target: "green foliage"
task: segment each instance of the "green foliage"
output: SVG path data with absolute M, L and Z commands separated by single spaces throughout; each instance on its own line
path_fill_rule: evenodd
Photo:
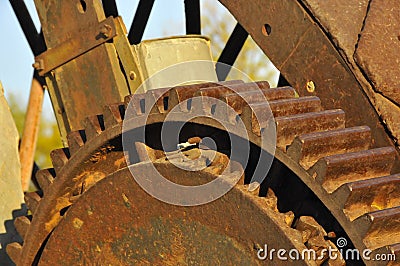
M 52 166 L 49 154 L 50 154 L 51 150 L 56 149 L 62 147 L 61 140 L 59 133 L 57 124 L 54 119 L 50 119 L 46 116 L 42 114 L 41 118 L 37 144 L 35 156 L 35 161 L 37 165 L 41 168 L 48 168 Z M 16 125 L 21 137 L 22 136 L 23 126 L 24 126 L 26 110 L 22 108 L 20 103 L 19 103 L 15 94 L 9 94 L 7 98 L 8 98 L 8 102 L 16 124 Z

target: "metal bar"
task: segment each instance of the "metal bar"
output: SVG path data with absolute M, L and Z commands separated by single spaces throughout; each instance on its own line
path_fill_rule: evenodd
M 184 3 L 185 7 L 186 27 L 186 34 L 196 34 L 200 35 L 201 33 L 201 26 L 200 5 L 200 1 L 198 0 L 185 0 Z
M 30 47 L 35 57 L 46 50 L 46 45 L 44 41 L 43 35 L 38 33 L 32 19 L 26 6 L 24 0 L 9 0 L 14 12 L 21 27 L 27 40 Z
M 244 44 L 249 34 L 238 22 L 230 37 L 219 58 L 216 66 L 216 70 L 218 78 L 221 81 L 225 80 L 230 71 L 231 67 L 234 63 Z
M 22 187 L 23 191 L 27 191 L 29 187 L 30 180 L 32 175 L 32 171 L 34 163 L 34 157 L 35 153 L 40 121 L 41 114 L 44 94 L 44 89 L 41 83 L 36 79 L 34 74 L 32 81 L 30 95 L 29 100 L 24 126 L 19 152 L 21 165 L 21 179 Z
M 77 35 L 73 35 L 69 41 L 62 42 L 61 44 L 52 48 L 36 57 L 35 58 L 34 68 L 39 71 L 39 74 L 42 75 L 89 51 L 111 39 L 116 36 L 116 26 L 113 17 L 109 17 L 94 27 L 89 28 Z
M 103 0 L 102 2 L 105 15 L 107 17 L 111 16 L 116 17 L 118 16 L 118 11 L 117 7 L 116 2 L 115 0 Z
M 155 0 L 140 0 L 130 29 L 128 35 L 128 39 L 131 45 L 132 44 L 137 44 L 142 41 L 143 34 L 149 18 L 152 8 L 154 4 Z

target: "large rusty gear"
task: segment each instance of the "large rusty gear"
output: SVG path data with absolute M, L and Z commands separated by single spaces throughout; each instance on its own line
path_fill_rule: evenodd
M 70 238 L 95 248 L 89 257 L 95 259 L 91 263 L 101 263 L 105 261 L 101 255 L 102 247 L 95 245 L 98 230 L 118 231 L 118 222 L 105 217 L 108 212 L 113 212 L 111 204 L 129 213 L 129 206 L 139 205 L 147 218 L 121 217 L 123 221 L 133 223 L 160 214 L 161 219 L 155 222 L 155 228 L 161 227 L 178 235 L 185 229 L 190 231 L 195 226 L 208 225 L 194 241 L 204 240 L 212 228 L 226 245 L 223 254 L 234 243 L 240 243 L 238 250 L 245 251 L 250 259 L 254 259 L 258 245 L 277 241 L 286 247 L 305 248 L 305 244 L 315 248 L 319 240 L 324 240 L 324 229 L 319 229 L 313 233 L 309 228 L 325 228 L 347 238 L 358 250 L 371 249 L 375 253 L 383 252 L 398 254 L 400 246 L 399 231 L 399 176 L 391 173 L 396 151 L 390 147 L 370 149 L 370 135 L 368 127 L 345 128 L 344 112 L 340 110 L 323 110 L 317 97 L 296 97 L 295 91 L 291 87 L 270 89 L 266 82 L 258 82 L 275 116 L 277 132 L 277 147 L 274 165 L 265 182 L 259 186 L 248 184 L 246 178 L 224 197 L 205 207 L 202 215 L 196 215 L 197 209 L 192 212 L 179 211 L 178 220 L 182 221 L 183 213 L 188 214 L 188 223 L 179 230 L 165 210 L 180 209 L 153 200 L 156 210 L 127 188 L 134 184 L 127 169 L 121 145 L 121 131 L 125 108 L 132 97 L 127 97 L 126 103 L 107 106 L 102 115 L 87 118 L 85 130 L 68 134 L 69 148 L 54 151 L 51 155 L 55 171 L 43 169 L 37 177 L 44 194 L 31 193 L 26 195 L 26 201 L 33 215 L 32 220 L 23 217 L 16 219 L 16 226 L 24 240 L 24 244 L 14 243 L 8 246 L 7 251 L 17 265 L 51 265 L 58 259 L 65 259 L 68 254 L 71 262 L 82 257 L 76 255 L 89 250 L 87 246 L 72 247 L 61 240 Z M 174 88 L 166 93 L 165 90 L 154 90 L 134 97 L 137 102 L 154 105 L 148 124 L 142 118 L 141 108 L 137 105 L 137 127 L 156 127 L 162 124 L 169 111 L 177 104 L 196 95 L 213 97 L 221 99 L 236 110 L 246 125 L 251 143 L 260 146 L 260 128 L 256 126 L 252 113 L 244 112 L 246 105 L 231 90 L 211 83 Z M 225 129 L 207 119 L 193 119 L 191 129 L 186 132 L 185 137 L 206 137 Z M 135 248 L 138 243 L 131 239 L 127 243 L 125 262 L 150 262 L 144 254 L 149 250 Z M 90 229 L 83 226 L 90 218 L 90 210 L 84 209 L 104 192 L 104 202 L 95 203 L 97 224 Z M 183 248 L 174 242 L 171 248 L 175 253 L 167 261 L 191 263 L 190 258 L 181 254 Z M 235 224 L 229 209 L 236 207 L 236 214 L 249 222 L 254 218 L 259 224 Z M 167 172 L 171 165 L 159 161 L 163 156 L 161 151 L 154 151 L 153 161 Z M 253 242 L 250 232 L 255 232 L 258 237 L 263 230 L 275 236 Z M 218 258 L 215 243 L 211 241 L 207 255 L 210 260 Z M 227 206 L 227 211 L 211 207 L 222 202 Z M 205 101 L 201 106 L 209 114 L 212 107 Z M 82 235 L 72 233 L 77 228 L 87 228 Z M 145 225 L 136 229 L 141 232 L 153 230 Z M 101 240 L 117 237 L 104 233 Z M 261 109 L 269 105 L 261 102 L 255 106 Z M 111 264 L 121 257 L 107 257 Z M 202 176 L 210 179 L 210 172 L 205 171 Z M 295 175 L 296 179 L 287 178 L 289 172 Z M 88 215 L 84 218 L 76 216 L 84 212 Z M 124 228 L 130 232 L 135 235 L 135 229 Z M 229 235 L 230 230 L 243 233 Z M 105 247 L 106 254 L 111 255 L 109 247 Z M 303 261 L 310 265 L 321 262 Z M 365 261 L 366 264 L 376 265 L 376 262 Z M 217 219 L 212 215 L 216 212 L 220 213 Z M 321 205 L 330 211 L 322 212 Z M 331 245 L 330 241 L 323 241 L 324 245 Z M 78 252 L 74 253 L 67 252 L 75 248 Z M 238 198 L 239 202 L 225 199 Z M 234 86 L 246 87 L 246 83 Z M 143 147 L 152 152 L 145 143 Z M 185 243 L 186 239 L 182 238 L 180 244 Z M 178 176 L 178 182 L 185 177 Z M 290 226 L 299 229 L 291 231 Z M 60 257 L 54 258 L 55 251 Z M 109 221 L 102 224 L 101 219 Z M 300 195 L 291 195 L 295 191 Z M 148 232 L 147 236 L 155 237 Z M 307 213 L 313 217 L 307 218 Z

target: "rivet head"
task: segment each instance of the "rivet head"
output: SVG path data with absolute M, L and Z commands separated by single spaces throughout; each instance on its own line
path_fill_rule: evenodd
M 315 91 L 315 86 L 314 82 L 310 80 L 311 81 L 307 81 L 306 86 L 307 91 L 310 92 L 310 93 Z
M 35 63 L 32 64 L 33 68 L 34 68 L 39 71 L 43 70 L 44 68 L 44 60 L 42 59 L 38 59 L 40 60 L 36 60 Z
M 135 80 L 136 79 L 136 75 L 134 71 L 130 71 L 129 76 L 129 77 L 131 80 Z
M 104 24 L 100 29 L 100 33 L 106 38 L 107 38 L 111 35 L 112 31 L 112 29 L 110 25 L 106 24 Z

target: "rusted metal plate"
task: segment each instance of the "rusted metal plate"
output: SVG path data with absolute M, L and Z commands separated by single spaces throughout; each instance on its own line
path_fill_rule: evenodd
M 362 32 L 356 53 L 356 59 L 374 86 L 374 88 L 388 98 L 400 105 L 400 33 L 399 29 L 400 21 L 400 2 L 397 0 L 389 0 L 387 1 L 371 1 L 370 7 L 365 21 L 365 25 Z
M 376 105 L 383 121 L 387 126 L 389 130 L 393 136 L 394 140 L 399 147 L 400 145 L 400 108 L 398 105 L 381 94 L 377 93 L 375 96 L 375 99 Z
M 333 40 L 334 44 L 350 63 L 354 61 L 353 57 L 357 42 L 358 42 L 359 34 L 362 29 L 365 16 L 366 17 L 369 0 L 326 0 L 322 1 L 314 0 L 301 0 L 311 13 L 318 20 L 325 31 L 329 33 L 329 37 Z
M 69 131 L 83 129 L 82 120 L 87 116 L 101 113 L 104 105 L 122 101 L 124 96 L 129 94 L 128 86 L 120 66 L 117 54 L 113 44 L 105 43 L 97 47 L 57 68 L 46 75 L 46 79 L 64 144 L 66 144 L 66 136 Z M 92 30 L 101 31 L 98 27 L 100 22 L 106 19 L 100 1 L 91 0 L 81 1 L 63 1 L 35 0 L 48 51 L 64 45 L 74 36 L 78 36 Z
M 34 68 L 38 70 L 40 75 L 43 75 L 48 72 L 85 53 L 99 45 L 102 44 L 111 39 L 116 35 L 116 27 L 113 16 L 92 27 L 77 33 L 72 33 L 71 39 L 65 41 L 41 54 L 35 58 Z

